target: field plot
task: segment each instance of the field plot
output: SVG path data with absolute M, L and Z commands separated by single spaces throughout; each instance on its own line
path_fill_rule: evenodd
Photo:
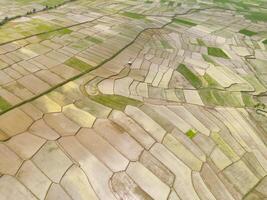
M 0 18 L 5 22 L 0 25 L 0 200 L 185 200 L 267 200 L 267 42 L 266 2 L 259 0 L 255 1 L 209 0 L 198 1 L 192 0 L 139 0 L 135 1 L 127 0 L 76 0 L 72 1 L 62 0 L 13 0 L 9 1 L 3 0 L 0 4 Z

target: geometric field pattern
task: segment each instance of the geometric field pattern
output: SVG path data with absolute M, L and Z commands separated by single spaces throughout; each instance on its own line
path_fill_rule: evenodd
M 0 200 L 221 200 L 267 200 L 267 106 L 267 20 L 267 4 L 265 0 L 247 1 L 219 0 L 188 1 L 176 0 L 73 0 L 41 0 L 35 1 L 1 0 L 0 6 Z

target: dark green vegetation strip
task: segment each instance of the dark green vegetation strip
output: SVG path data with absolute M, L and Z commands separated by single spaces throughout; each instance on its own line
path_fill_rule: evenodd
M 2 111 L 6 110 L 12 106 L 4 99 L 0 96 L 0 111 Z
M 248 36 L 252 36 L 258 34 L 255 32 L 251 31 L 247 29 L 242 29 L 238 32 L 240 33 Z
M 172 21 L 179 24 L 180 24 L 192 26 L 196 26 L 197 24 L 193 22 L 183 19 L 178 19 L 176 18 Z
M 65 64 L 82 72 L 85 71 L 89 70 L 94 68 L 94 67 L 83 61 L 75 57 L 73 57 L 71 58 L 64 63 Z
M 177 71 L 181 73 L 191 84 L 192 85 L 196 88 L 200 88 L 202 86 L 202 82 L 200 78 L 189 69 L 186 65 L 182 64 L 180 64 L 177 69 Z
M 229 59 L 229 58 L 222 49 L 214 47 L 208 47 L 208 55 L 216 57 L 220 57 L 222 58 Z
M 190 139 L 193 139 L 197 134 L 197 132 L 195 130 L 191 129 L 187 131 L 186 134 Z
M 263 42 L 263 44 L 267 44 L 267 40 L 266 38 Z
M 125 12 L 121 14 L 124 15 L 124 16 L 136 19 L 143 19 L 146 17 L 144 15 L 136 13 L 129 12 Z
M 121 110 L 123 111 L 127 105 L 140 106 L 143 104 L 142 102 L 134 99 L 118 95 L 107 95 L 102 94 L 94 96 L 89 96 L 90 99 L 108 107 L 113 108 L 111 109 Z

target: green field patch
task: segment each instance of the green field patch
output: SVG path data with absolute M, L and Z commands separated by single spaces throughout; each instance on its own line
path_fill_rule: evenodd
M 242 29 L 238 32 L 240 33 L 247 36 L 252 36 L 258 34 L 255 32 L 251 31 L 247 29 Z
M 184 64 L 180 64 L 177 69 L 177 71 L 183 75 L 192 85 L 193 86 L 196 88 L 198 88 L 202 87 L 202 82 L 200 78 L 194 73 L 185 65 Z
M 205 105 L 216 106 L 223 106 L 238 107 L 242 107 L 244 106 L 242 94 L 240 92 L 236 92 L 224 91 L 216 89 L 205 89 L 207 88 L 199 90 L 199 95 L 200 93 L 201 98 Z
M 223 88 L 216 80 L 215 80 L 209 75 L 206 73 L 205 73 L 203 77 L 205 80 L 207 84 L 207 87 L 216 88 L 224 89 Z
M 222 58 L 229 59 L 229 58 L 223 50 L 219 48 L 215 47 L 208 47 L 208 55 L 216 57 L 220 57 Z
M 267 13 L 259 12 L 251 12 L 247 15 L 245 15 L 246 18 L 251 20 L 252 21 L 260 21 L 267 22 Z
M 89 96 L 90 99 L 105 106 L 110 107 L 110 108 L 123 111 L 127 105 L 137 106 L 141 106 L 143 103 L 140 101 L 130 98 L 118 95 L 110 95 L 101 94 L 93 96 Z
M 38 1 L 34 0 L 14 0 L 17 2 L 23 4 L 35 3 L 39 3 L 44 6 L 48 6 L 50 8 L 55 7 L 55 6 L 63 4 L 63 3 L 67 1 L 65 0 L 36 0 Z
M 100 44 L 103 43 L 103 40 L 99 38 L 91 36 L 89 36 L 85 38 L 87 40 L 96 44 Z
M 60 28 L 61 27 L 54 24 L 52 24 L 48 22 L 38 19 L 34 19 L 29 22 L 29 23 L 31 27 L 30 31 L 31 30 L 38 32 L 46 32 Z
M 211 137 L 213 140 L 224 153 L 226 155 L 230 158 L 234 160 L 235 160 L 239 159 L 235 152 L 234 151 L 221 136 L 219 133 L 213 133 L 212 132 Z
M 186 25 L 191 26 L 196 26 L 197 24 L 191 21 L 184 19 L 178 18 L 180 19 L 176 18 L 173 20 L 174 23 Z
M 161 46 L 165 49 L 173 49 L 171 45 L 170 45 L 168 41 L 164 40 L 160 40 Z
M 267 45 L 267 39 L 265 39 L 262 43 Z
M 197 41 L 198 45 L 201 46 L 206 46 L 206 45 L 202 39 L 198 38 Z
M 255 90 L 256 95 L 257 94 L 260 94 L 266 92 L 267 90 L 258 79 L 255 75 L 247 75 L 243 77 Z
M 33 0 L 14 0 L 17 2 L 22 4 L 26 4 L 33 3 Z
M 173 6 L 175 2 L 174 1 L 170 1 L 168 4 L 168 6 Z
M 121 14 L 127 17 L 129 17 L 135 19 L 145 19 L 146 17 L 144 15 L 136 13 L 130 12 L 125 12 Z
M 10 105 L 5 99 L 0 96 L 0 112 L 6 110 L 11 107 L 11 103 Z
M 93 44 L 91 42 L 87 40 L 81 39 L 81 40 L 73 42 L 70 46 L 70 47 L 80 51 L 84 50 Z
M 58 35 L 62 35 L 71 34 L 73 31 L 67 28 L 62 28 L 64 29 L 61 29 L 57 31 L 56 31 Z
M 73 31 L 67 28 L 65 28 L 63 29 L 57 30 L 52 32 L 46 33 L 45 33 L 38 35 L 39 38 L 43 40 L 46 40 L 57 36 L 61 36 L 69 34 L 71 34 Z
M 25 37 L 37 34 L 39 34 L 55 30 L 61 27 L 39 19 L 32 19 L 29 21 L 21 23 L 17 23 L 12 21 L 8 22 L 1 26 L 0 27 L 0 41 L 2 42 L 6 42 L 9 40 L 13 40 L 17 39 L 21 37 Z
M 216 106 L 220 104 L 216 101 L 216 99 L 213 94 L 212 90 L 206 89 L 202 89 L 204 90 L 199 90 L 199 94 L 201 98 L 205 105 Z
M 94 69 L 94 67 L 83 61 L 75 57 L 73 57 L 69 59 L 63 64 L 65 64 L 69 66 L 82 72 L 92 69 Z
M 202 57 L 205 61 L 214 65 L 218 65 L 210 56 L 203 54 L 202 53 Z
M 219 105 L 235 107 L 242 107 L 243 105 L 242 97 L 241 96 L 240 92 L 235 92 L 223 91 L 215 90 L 214 89 L 213 94 L 216 100 L 219 104 Z
M 247 107 L 254 107 L 257 103 L 253 98 L 253 96 L 247 93 L 242 93 L 242 97 L 244 105 Z
M 193 129 L 191 129 L 186 132 L 187 137 L 190 137 L 188 138 L 193 139 L 197 134 L 197 132 Z
M 42 2 L 42 5 L 50 7 L 52 7 L 63 4 L 66 0 L 44 0 L 46 1 Z

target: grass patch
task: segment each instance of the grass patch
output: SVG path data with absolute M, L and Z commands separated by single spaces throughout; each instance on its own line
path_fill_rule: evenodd
M 197 134 L 197 132 L 195 130 L 191 129 L 186 132 L 187 137 L 190 137 L 188 138 L 193 139 Z
M 179 19 L 175 18 L 173 21 L 174 23 L 186 25 L 191 26 L 196 26 L 197 24 L 193 22 L 183 19 Z
M 266 44 L 267 44 L 267 39 L 266 39 L 261 43 Z
M 208 55 L 216 57 L 220 57 L 222 58 L 229 59 L 229 58 L 223 50 L 219 48 L 213 47 L 208 47 Z
M 251 31 L 247 29 L 242 29 L 238 32 L 240 33 L 247 36 L 252 36 L 258 34 L 255 32 Z
M 199 88 L 202 87 L 202 83 L 201 79 L 188 68 L 184 64 L 180 64 L 177 69 L 177 71 L 181 73 L 195 88 Z
M 6 110 L 12 106 L 4 99 L 0 96 L 0 111 L 2 111 Z
M 110 108 L 123 111 L 127 105 L 137 106 L 141 106 L 143 103 L 140 101 L 130 98 L 118 95 L 110 95 L 98 94 L 100 95 L 93 96 L 89 96 L 90 99 L 105 106 L 110 107 Z
M 94 67 L 83 61 L 75 57 L 73 57 L 69 59 L 63 64 L 65 64 L 82 72 L 90 69 L 93 69 Z
M 146 17 L 144 15 L 136 13 L 129 12 L 125 12 L 121 14 L 127 17 L 129 17 L 135 19 L 145 19 Z

